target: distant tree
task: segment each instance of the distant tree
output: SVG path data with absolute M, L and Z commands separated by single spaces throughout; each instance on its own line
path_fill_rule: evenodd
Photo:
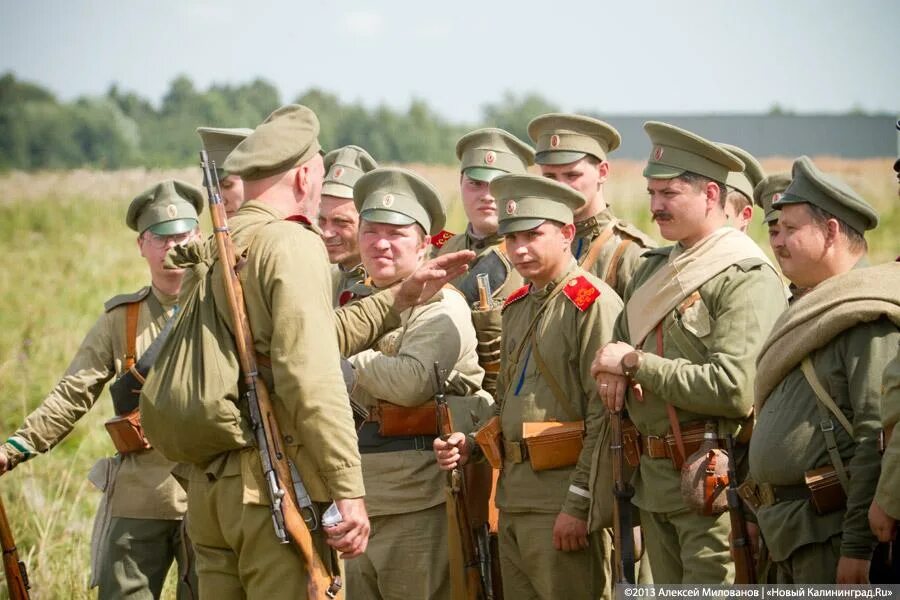
M 500 102 L 485 104 L 482 108 L 482 121 L 484 126 L 497 127 L 508 131 L 522 140 L 527 142 L 529 138 L 527 132 L 527 124 L 535 117 L 548 112 L 559 112 L 559 107 L 538 94 L 533 92 L 519 95 L 507 90 Z

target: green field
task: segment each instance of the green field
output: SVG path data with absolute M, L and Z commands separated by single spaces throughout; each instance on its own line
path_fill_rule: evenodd
M 116 172 L 75 171 L 31 174 L 15 172 L 0 175 L 0 285 L 4 303 L 0 313 L 0 400 L 3 404 L 1 437 L 9 436 L 60 377 L 83 337 L 102 310 L 104 300 L 116 294 L 133 291 L 148 283 L 147 269 L 138 252 L 134 234 L 123 225 L 129 199 L 162 178 L 175 176 L 199 184 L 199 168 L 165 172 L 136 170 Z M 105 391 L 97 406 L 55 451 L 26 463 L 0 480 L 0 491 L 17 538 L 19 550 L 28 565 L 35 598 L 93 598 L 86 588 L 89 575 L 89 536 L 99 495 L 84 478 L 95 460 L 113 451 L 102 424 L 113 412 Z M 839 174 L 877 208 L 882 218 L 882 225 L 868 236 L 872 262 L 892 260 L 899 252 L 900 218 L 896 180 L 889 159 L 854 161 L 816 160 L 823 169 Z M 655 229 L 649 222 L 641 163 L 617 161 L 606 193 L 617 214 L 655 235 Z M 465 223 L 456 188 L 458 174 L 453 168 L 411 165 L 432 181 L 450 203 L 449 230 L 460 231 Z M 757 215 L 750 233 L 765 246 L 765 231 Z M 791 161 L 775 159 L 762 162 L 769 171 L 789 168 Z M 7 595 L 4 584 L 0 597 Z

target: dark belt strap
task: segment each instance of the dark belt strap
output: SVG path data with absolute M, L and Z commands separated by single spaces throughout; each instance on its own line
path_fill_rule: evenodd
M 375 422 L 366 422 L 358 430 L 358 446 L 360 454 L 368 454 L 392 452 L 415 450 L 422 451 L 432 451 L 435 436 L 405 436 L 389 437 L 381 436 L 378 432 L 379 425 Z

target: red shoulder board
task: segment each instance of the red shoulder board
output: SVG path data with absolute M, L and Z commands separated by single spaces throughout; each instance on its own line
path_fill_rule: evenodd
M 304 225 L 311 226 L 312 224 L 309 219 L 304 216 L 305 215 L 298 214 L 287 217 L 285 220 L 287 221 L 296 222 Z
M 439 249 L 450 239 L 455 235 L 447 230 L 442 230 L 437 234 L 431 236 L 431 244 L 435 247 Z
M 589 308 L 600 295 L 600 291 L 583 276 L 579 276 L 569 281 L 564 287 L 563 292 L 573 303 L 582 312 Z
M 506 299 L 501 310 L 505 310 L 508 306 L 523 298 L 528 295 L 530 289 L 530 285 L 526 284 L 516 290 L 506 298 Z

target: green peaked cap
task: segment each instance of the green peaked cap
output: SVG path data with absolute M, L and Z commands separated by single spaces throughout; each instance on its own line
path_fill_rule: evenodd
M 435 235 L 443 229 L 446 219 L 446 213 L 437 190 L 426 180 L 414 172 L 405 169 L 393 168 L 376 168 L 363 175 L 355 184 L 353 190 L 354 203 L 361 219 L 371 222 L 398 225 L 407 225 L 418 223 L 428 235 Z
M 378 167 L 377 161 L 363 148 L 353 145 L 349 145 L 331 151 L 324 156 L 324 163 L 326 171 L 321 194 L 335 197 L 353 199 L 353 186 L 364 174 Z
M 778 200 L 791 183 L 791 175 L 788 173 L 777 173 L 768 176 L 761 180 L 754 189 L 753 197 L 755 204 L 763 209 L 764 213 L 764 222 L 770 223 L 778 220 L 780 211 L 772 207 L 773 203 Z
M 759 162 L 747 151 L 739 147 L 724 143 L 718 143 L 719 146 L 740 159 L 744 164 L 744 170 L 741 172 L 732 171 L 728 173 L 727 178 L 725 182 L 727 186 L 738 191 L 745 196 L 748 202 L 752 204 L 754 200 L 754 189 L 765 176 L 764 170 Z
M 195 130 L 200 136 L 202 144 L 210 159 L 215 165 L 220 178 L 224 178 L 228 173 L 224 168 L 224 164 L 229 154 L 247 137 L 254 131 L 248 128 L 229 128 L 199 127 Z
M 160 182 L 134 198 L 129 205 L 126 217 L 127 226 L 141 234 L 148 229 L 159 235 L 169 235 L 187 232 L 197 227 L 204 204 L 204 197 L 199 188 L 179 180 L 171 179 Z
M 643 172 L 644 177 L 655 179 L 671 179 L 679 176 L 686 172 L 694 173 L 724 184 L 730 171 L 741 172 L 744 168 L 743 162 L 733 154 L 712 142 L 693 133 L 672 125 L 660 122 L 650 121 L 644 124 L 644 130 L 650 138 L 652 146 L 648 163 Z
M 226 171 L 247 180 L 263 179 L 289 170 L 308 161 L 322 150 L 317 137 L 320 127 L 318 119 L 313 111 L 302 105 L 291 104 L 278 108 L 272 113 L 242 142 L 229 154 L 223 166 Z
M 616 129 L 604 121 L 581 115 L 557 113 L 549 113 L 534 118 L 528 125 L 528 134 L 536 146 L 536 163 L 541 164 L 556 165 L 574 163 L 588 154 L 602 161 L 607 159 L 607 154 L 618 148 L 621 142 L 621 136 Z
M 818 207 L 843 221 L 859 233 L 878 227 L 878 215 L 874 208 L 844 182 L 820 171 L 808 156 L 801 156 L 792 165 L 792 181 L 784 193 L 772 206 L 777 210 L 788 204 L 808 203 Z
M 568 186 L 547 178 L 530 174 L 520 175 L 509 174 L 498 177 L 490 183 L 491 194 L 495 197 L 499 211 L 499 223 L 498 230 L 501 235 L 530 230 L 540 226 L 546 219 L 565 224 L 574 223 L 574 213 L 586 204 L 586 200 L 582 194 Z
M 458 140 L 456 147 L 456 155 L 460 162 L 460 170 L 470 178 L 478 181 L 489 182 L 496 177 L 508 173 L 525 174 L 529 166 L 534 165 L 534 150 L 529 146 L 505 130 L 497 128 L 483 128 L 468 133 Z

